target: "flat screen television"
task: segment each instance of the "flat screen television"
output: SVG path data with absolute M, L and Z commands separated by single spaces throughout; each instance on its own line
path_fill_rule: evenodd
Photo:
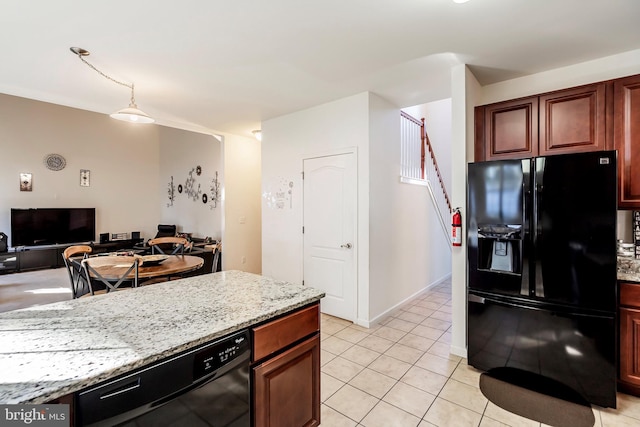
M 23 209 L 11 208 L 11 246 L 32 246 L 87 242 L 95 241 L 95 208 L 51 208 Z

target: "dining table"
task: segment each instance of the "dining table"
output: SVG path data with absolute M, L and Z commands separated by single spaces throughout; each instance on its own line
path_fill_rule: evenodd
M 122 276 L 132 263 L 135 257 L 140 258 L 142 261 L 138 268 L 138 277 L 139 281 L 187 273 L 203 267 L 204 261 L 201 257 L 188 255 L 167 255 L 165 259 L 161 262 L 149 262 L 145 263 L 145 256 L 130 256 L 110 255 L 92 257 L 91 266 L 106 280 L 116 280 Z M 128 274 L 127 278 L 134 279 L 136 273 L 132 271 Z

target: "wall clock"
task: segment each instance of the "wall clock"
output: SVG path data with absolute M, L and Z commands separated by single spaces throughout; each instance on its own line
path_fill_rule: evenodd
M 44 159 L 44 163 L 46 167 L 50 170 L 55 171 L 59 171 L 65 168 L 66 164 L 66 161 L 64 157 L 58 154 L 48 154 Z

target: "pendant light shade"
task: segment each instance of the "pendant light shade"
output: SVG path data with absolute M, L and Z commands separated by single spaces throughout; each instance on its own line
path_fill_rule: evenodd
M 147 114 L 140 110 L 138 108 L 135 101 L 134 84 L 129 84 L 116 80 L 102 72 L 83 58 L 91 53 L 85 49 L 76 47 L 71 47 L 70 50 L 77 55 L 80 60 L 95 71 L 107 79 L 117 84 L 131 89 L 131 97 L 129 106 L 111 114 L 110 117 L 119 120 L 134 123 L 139 123 L 146 124 L 155 122 L 155 120 Z
M 156 122 L 153 118 L 137 108 L 136 104 L 130 104 L 129 106 L 111 114 L 110 113 L 110 117 L 119 120 L 131 122 L 136 123 L 142 123 L 146 124 Z

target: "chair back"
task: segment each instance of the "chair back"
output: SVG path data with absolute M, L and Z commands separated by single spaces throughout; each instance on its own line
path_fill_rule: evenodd
M 88 279 L 90 293 L 94 296 L 95 292 L 94 285 L 100 283 L 104 285 L 106 292 L 110 292 L 118 290 L 121 285 L 126 282 L 131 282 L 131 287 L 138 287 L 138 269 L 140 262 L 140 257 L 134 256 L 100 256 L 88 258 L 82 260 L 82 266 Z
M 72 293 L 72 297 L 75 299 L 90 291 L 88 281 L 81 264 L 81 259 L 72 259 L 81 256 L 84 260 L 92 251 L 92 247 L 87 245 L 74 245 L 65 249 L 62 255 L 69 276 Z
M 150 239 L 148 242 L 152 249 L 152 254 L 167 254 L 168 251 L 172 256 L 179 253 L 183 255 L 185 251 L 190 249 L 189 243 L 186 238 L 178 237 L 160 237 L 158 238 Z

